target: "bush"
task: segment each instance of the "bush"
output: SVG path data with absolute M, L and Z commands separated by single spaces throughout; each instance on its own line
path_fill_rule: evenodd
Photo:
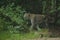
M 6 28 L 10 30 L 8 31 L 12 31 L 19 30 L 17 31 L 22 32 L 26 30 L 27 31 L 28 30 L 26 22 L 23 17 L 23 16 L 25 12 L 25 10 L 20 7 L 22 6 L 15 6 L 13 2 L 12 4 L 7 5 L 5 8 L 3 5 L 0 9 L 0 15 L 1 13 L 0 18 L 2 22 L 1 21 L 0 24 L 0 28 L 1 30 L 1 26 L 5 29 Z M 4 21 L 2 21 L 2 20 L 3 20 Z M 4 24 L 3 25 L 3 23 L 4 23 Z M 6 26 L 5 27 L 5 25 L 6 25 Z

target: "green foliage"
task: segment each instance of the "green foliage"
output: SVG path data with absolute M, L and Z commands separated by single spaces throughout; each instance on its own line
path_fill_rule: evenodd
M 27 29 L 26 20 L 25 22 L 23 17 L 25 10 L 23 9 L 19 6 L 17 6 L 15 7 L 14 3 L 11 4 L 5 7 L 3 5 L 0 9 L 0 14 L 3 16 L 0 17 L 1 23 L 0 21 L 0 26 L 2 26 L 4 28 L 8 28 L 9 30 L 13 30 L 12 31 L 17 29 L 19 31 L 25 31 Z M 5 27 L 5 25 L 6 25 L 6 26 Z M 1 28 L 0 27 L 0 29 L 1 29 Z

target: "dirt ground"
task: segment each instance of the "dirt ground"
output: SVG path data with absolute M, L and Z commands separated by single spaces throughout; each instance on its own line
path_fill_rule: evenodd
M 26 39 L 29 40 L 60 40 L 60 38 L 38 38 L 36 39 Z

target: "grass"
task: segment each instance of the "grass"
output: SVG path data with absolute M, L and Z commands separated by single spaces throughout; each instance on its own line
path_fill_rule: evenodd
M 25 33 L 21 34 L 15 34 L 8 32 L 1 32 L 0 35 L 0 40 L 24 40 L 33 39 L 41 37 L 40 33 L 35 31 L 36 32 L 32 31 L 34 32 L 27 33 L 23 34 Z M 45 30 L 42 30 L 43 33 Z
M 0 32 L 0 40 L 7 40 L 5 39 L 10 38 L 10 35 L 12 35 L 8 32 Z
M 34 32 L 29 32 L 31 33 L 21 34 L 12 34 L 10 39 L 13 40 L 24 40 L 37 38 L 40 36 L 36 31 L 36 33 Z
M 32 32 L 24 34 L 15 34 L 7 32 L 4 32 L 0 33 L 0 40 L 20 40 L 31 39 L 38 38 L 39 36 L 39 34 Z

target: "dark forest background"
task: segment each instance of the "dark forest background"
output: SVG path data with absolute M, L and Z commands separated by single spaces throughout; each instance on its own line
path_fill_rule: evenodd
M 23 17 L 24 13 L 27 13 L 25 12 L 29 13 L 40 14 L 49 15 L 47 16 L 48 20 L 49 28 L 50 30 L 53 29 L 55 30 L 54 33 L 56 30 L 60 30 L 59 27 L 60 29 L 60 0 L 0 0 L 0 32 L 4 31 L 8 31 L 14 33 L 24 33 L 29 31 L 29 26 L 28 28 L 29 24 L 27 26 L 26 20 L 25 22 Z M 59 31 L 59 32 L 60 32 L 60 31 Z

